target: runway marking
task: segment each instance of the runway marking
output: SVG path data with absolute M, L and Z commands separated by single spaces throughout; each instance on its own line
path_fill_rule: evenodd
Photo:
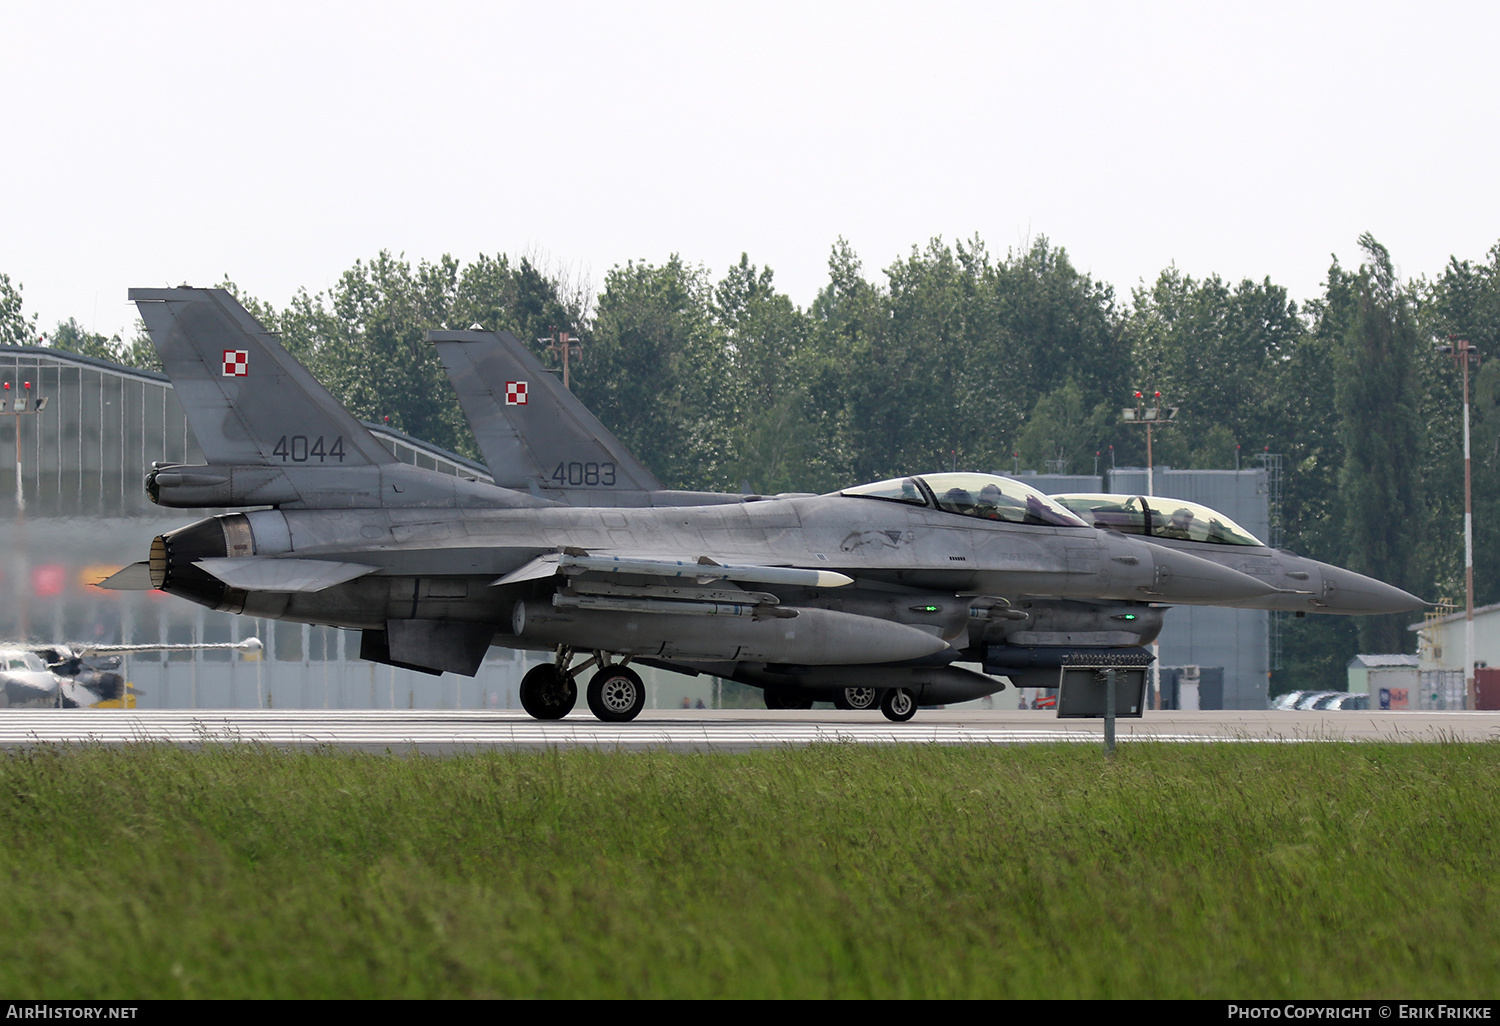
M 520 711 L 298 710 L 12 710 L 0 715 L 0 747 L 89 744 L 167 743 L 180 745 L 245 743 L 283 746 L 388 747 L 589 747 L 613 749 L 663 748 L 708 749 L 817 744 L 973 744 L 1102 743 L 1101 721 L 1045 721 L 1047 725 L 963 721 L 954 715 L 938 723 L 832 722 L 775 719 L 773 715 L 711 713 L 690 718 L 646 716 L 630 724 L 607 724 L 579 711 L 560 721 L 535 721 Z M 1304 743 L 1351 740 L 1347 734 L 1297 732 L 1298 723 L 1286 721 L 1287 733 L 1237 731 L 1232 724 L 1208 724 L 1199 732 L 1171 729 L 1165 721 L 1121 721 L 1116 740 L 1169 743 L 1244 742 Z M 1436 740 L 1411 736 L 1407 740 Z

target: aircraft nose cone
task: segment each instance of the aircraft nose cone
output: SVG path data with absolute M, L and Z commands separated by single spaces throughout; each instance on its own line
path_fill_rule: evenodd
M 1323 590 L 1317 607 L 1319 612 L 1356 615 L 1361 614 L 1373 615 L 1413 611 L 1424 607 L 1426 603 L 1421 599 L 1399 588 L 1343 568 L 1324 565 L 1320 567 L 1323 581 Z
M 1277 588 L 1263 580 L 1179 550 L 1156 549 L 1153 554 L 1156 580 L 1147 593 L 1155 598 L 1186 603 L 1222 603 L 1261 598 L 1278 592 Z

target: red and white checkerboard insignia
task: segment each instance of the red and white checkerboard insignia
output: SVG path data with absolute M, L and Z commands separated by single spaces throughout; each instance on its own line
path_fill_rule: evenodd
M 526 405 L 528 400 L 527 393 L 527 381 L 509 381 L 506 386 L 506 405 Z
M 248 350 L 223 350 L 222 376 L 248 376 Z

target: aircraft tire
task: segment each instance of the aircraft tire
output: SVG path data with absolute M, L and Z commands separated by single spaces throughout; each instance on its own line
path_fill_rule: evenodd
M 914 716 L 917 706 L 915 698 L 909 690 L 904 688 L 891 688 L 884 691 L 880 700 L 881 712 L 890 720 L 894 722 L 906 722 Z
M 627 722 L 636 718 L 644 706 L 645 694 L 644 683 L 637 673 L 625 666 L 613 666 L 602 669 L 592 676 L 586 690 L 587 704 L 596 718 L 605 722 Z
M 869 687 L 848 687 L 834 690 L 833 701 L 837 709 L 849 711 L 859 711 L 875 708 L 879 703 L 880 693 L 877 689 Z
M 765 687 L 764 692 L 764 699 L 767 710 L 806 710 L 812 708 L 813 698 L 801 691 L 789 688 L 773 687 Z
M 576 704 L 577 688 L 572 678 L 562 673 L 556 665 L 548 663 L 535 666 L 525 674 L 520 686 L 520 699 L 524 710 L 534 718 L 541 720 L 557 720 L 567 715 Z

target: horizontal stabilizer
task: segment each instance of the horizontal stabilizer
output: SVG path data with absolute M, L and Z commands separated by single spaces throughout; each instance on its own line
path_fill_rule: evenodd
M 363 564 L 294 558 L 216 557 L 196 561 L 195 565 L 231 587 L 248 591 L 317 592 L 376 571 L 378 567 Z
M 95 586 L 106 590 L 129 591 L 149 591 L 154 589 L 150 576 L 149 562 L 143 561 L 129 565 L 101 581 L 96 582 Z

